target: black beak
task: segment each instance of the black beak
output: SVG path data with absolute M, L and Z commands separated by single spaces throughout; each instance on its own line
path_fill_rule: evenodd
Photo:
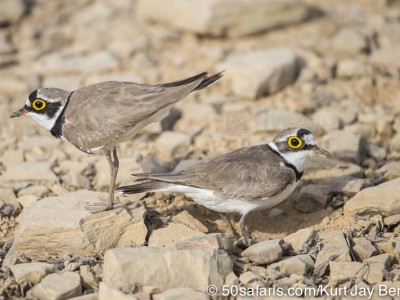
M 28 112 L 25 107 L 25 106 L 20 109 L 14 112 L 10 115 L 10 118 L 13 118 L 18 117 L 22 115 L 24 115 Z
M 329 157 L 330 155 L 331 154 L 327 151 L 323 149 L 316 145 L 314 145 L 314 147 L 310 150 L 316 153 L 317 154 L 321 154 Z

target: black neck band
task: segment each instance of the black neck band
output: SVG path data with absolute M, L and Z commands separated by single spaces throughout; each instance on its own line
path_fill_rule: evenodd
M 74 92 L 71 92 L 68 97 L 66 102 L 62 110 L 55 123 L 53 127 L 50 131 L 53 136 L 57 138 L 60 138 L 62 135 L 62 129 L 64 121 L 64 114 L 67 107 L 69 103 L 70 99 Z
M 303 174 L 303 172 L 299 172 L 296 167 L 292 164 L 286 161 L 284 157 L 277 151 L 272 148 L 268 143 L 267 146 L 272 152 L 276 154 L 284 160 L 285 166 L 286 166 L 292 169 L 295 173 L 296 177 L 296 181 L 300 180 Z

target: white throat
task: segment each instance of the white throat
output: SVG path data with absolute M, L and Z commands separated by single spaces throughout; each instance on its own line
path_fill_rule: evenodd
M 52 118 L 50 118 L 45 114 L 40 114 L 33 112 L 28 112 L 27 115 L 31 117 L 33 119 L 43 127 L 47 129 L 49 131 L 51 131 L 55 124 L 64 107 L 65 106 L 60 106 L 55 114 Z
M 313 156 L 313 152 L 309 150 L 303 150 L 283 153 L 279 151 L 275 143 L 271 142 L 267 144 L 275 151 L 288 163 L 292 165 L 296 168 L 299 173 L 301 173 L 304 171 L 305 163 L 307 158 Z

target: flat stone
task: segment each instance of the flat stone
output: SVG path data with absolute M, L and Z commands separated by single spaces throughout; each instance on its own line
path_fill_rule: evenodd
M 57 270 L 55 266 L 51 264 L 40 262 L 33 262 L 31 263 L 24 263 L 13 265 L 11 268 L 12 273 L 16 282 L 21 284 L 23 282 L 28 282 L 34 285 L 38 283 L 48 274 L 56 272 Z
M 196 230 L 194 230 L 187 226 L 179 223 L 175 223 L 171 222 L 166 227 L 158 229 L 152 232 L 148 242 L 149 247 L 163 248 L 167 248 L 172 249 L 176 248 L 177 244 L 188 238 L 196 237 L 200 236 L 201 237 L 205 235 L 204 233 Z
M 50 162 L 44 161 L 42 162 L 31 162 L 13 163 L 8 165 L 6 171 L 0 176 L 0 180 L 4 180 L 13 182 L 18 181 L 47 182 L 52 183 L 56 183 L 58 179 L 56 175 L 52 172 L 51 168 L 53 164 Z
M 282 240 L 278 239 L 276 240 L 269 240 L 257 243 L 249 247 L 243 251 L 241 255 L 256 264 L 269 264 L 281 259 L 282 255 L 282 248 L 281 246 Z
M 18 197 L 17 202 L 18 200 L 19 205 L 23 208 L 34 202 L 39 200 L 39 198 L 37 196 L 33 195 L 26 195 L 24 196 Z
M 233 265 L 228 255 L 223 250 L 206 250 L 202 249 L 184 250 L 167 250 L 155 248 L 139 247 L 141 248 L 120 248 L 108 250 L 104 256 L 103 281 L 112 288 L 122 291 L 127 291 L 132 284 L 139 284 L 143 286 L 151 286 L 159 288 L 160 291 L 165 291 L 169 289 L 182 287 L 189 288 L 200 291 L 205 291 L 208 285 L 215 285 L 219 291 L 228 276 L 232 274 Z
M 370 57 L 370 62 L 374 65 L 383 68 L 396 68 L 396 69 L 400 68 L 400 63 L 398 59 L 399 47 L 384 47 L 375 50 Z
M 241 0 L 237 1 L 223 0 L 207 0 L 199 2 L 194 5 L 183 0 L 172 0 L 167 3 L 162 0 L 143 0 L 139 1 L 138 12 L 139 17 L 167 24 L 176 29 L 192 32 L 203 35 L 237 37 L 257 33 L 298 23 L 304 21 L 307 17 L 309 13 L 307 5 L 303 1 L 293 0 L 268 0 L 264 1 L 250 0 Z M 181 17 L 176 18 L 177 14 Z
M 315 268 L 318 273 L 321 269 L 325 269 L 331 261 L 350 262 L 351 258 L 348 245 L 344 236 L 342 232 L 336 231 L 331 232 L 324 232 L 320 233 L 321 244 L 322 248 L 317 255 L 317 258 L 315 262 Z
M 5 0 L 0 2 L 0 25 L 8 24 L 12 24 L 14 23 L 21 18 L 24 13 L 25 8 L 24 7 L 23 1 L 7 0 Z
M 377 251 L 370 241 L 363 237 L 359 237 L 361 238 L 354 239 L 355 244 L 356 244 L 353 248 L 354 253 L 362 260 L 366 259 L 376 254 L 378 252 Z
M 296 209 L 302 212 L 314 212 L 326 208 L 329 197 L 330 191 L 327 186 L 319 184 L 309 184 L 302 187 L 300 191 L 296 200 Z
M 172 221 L 178 223 L 185 225 L 193 229 L 201 232 L 206 233 L 208 232 L 208 228 L 204 225 L 198 220 L 193 217 L 188 211 L 185 210 L 180 213 L 172 217 Z
M 330 270 L 329 285 L 333 287 L 351 280 L 361 281 L 364 273 L 364 264 L 357 262 L 345 262 L 331 261 L 329 265 L 330 266 Z
M 44 258 L 51 256 L 56 256 L 61 252 L 66 252 L 73 255 L 88 256 L 98 255 L 110 248 L 128 246 L 133 244 L 142 245 L 147 234 L 147 229 L 144 223 L 144 217 L 145 211 L 144 207 L 139 207 L 129 211 L 121 207 L 109 211 L 92 214 L 85 209 L 86 203 L 96 203 L 107 198 L 107 194 L 88 191 L 79 191 L 62 196 L 45 198 L 29 205 L 24 209 L 20 217 L 20 221 L 15 233 L 15 238 L 12 248 L 24 254 L 29 257 Z
M 246 53 L 234 54 L 228 57 L 223 63 L 218 66 L 218 69 L 225 69 L 229 71 L 225 73 L 224 79 L 229 83 L 232 91 L 235 95 L 247 98 L 256 99 L 260 97 L 274 93 L 282 89 L 296 80 L 301 68 L 300 60 L 294 51 L 289 48 L 268 48 L 263 50 L 251 51 Z
M 176 288 L 161 293 L 159 294 L 154 294 L 152 297 L 153 300 L 169 300 L 182 299 L 205 300 L 209 299 L 209 296 L 203 292 L 192 290 L 194 289 L 186 288 Z
M 304 174 L 302 178 L 305 180 L 318 180 L 339 177 L 349 176 L 358 178 L 363 176 L 363 169 L 359 166 L 355 164 L 324 157 L 312 157 L 307 160 L 305 169 Z
M 382 166 L 382 167 L 377 170 L 376 171 L 377 175 L 379 175 L 382 179 L 380 180 L 387 181 L 398 178 L 400 177 L 400 162 L 398 161 L 389 161 Z
M 227 251 L 229 254 L 233 249 L 233 238 L 229 234 L 223 233 L 212 233 L 203 236 L 189 237 L 176 244 L 176 249 L 219 249 Z
M 254 117 L 250 121 L 252 126 L 251 127 L 252 131 L 257 132 L 279 132 L 289 127 L 299 127 L 307 129 L 311 131 L 315 135 L 322 135 L 324 131 L 323 127 L 318 124 L 304 115 L 299 113 L 285 111 L 276 109 L 259 113 Z
M 290 244 L 294 251 L 298 253 L 302 253 L 303 250 L 307 250 L 311 245 L 313 241 L 316 237 L 317 235 L 317 231 L 311 228 L 305 228 L 297 231 L 287 236 L 283 239 L 285 242 Z
M 58 274 L 51 274 L 46 276 L 40 283 L 33 287 L 32 294 L 36 297 L 40 299 L 47 300 L 55 300 L 68 299 L 77 296 L 81 295 L 82 291 L 79 274 L 71 272 L 65 272 L 60 275 Z
M 341 54 L 356 54 L 364 52 L 368 49 L 368 45 L 366 39 L 361 35 L 352 29 L 348 28 L 343 28 L 333 37 L 332 41 L 332 45 L 333 49 Z
M 49 191 L 50 190 L 46 187 L 41 185 L 32 185 L 18 191 L 18 197 L 20 197 L 30 195 L 37 196 L 35 197 L 41 198 L 46 195 Z
M 384 216 L 388 216 L 400 213 L 400 178 L 394 179 L 373 187 L 367 188 L 356 194 L 353 198 L 346 202 L 344 209 L 344 214 L 347 216 L 351 216 L 359 214 L 380 214 Z
M 314 262 L 310 255 L 307 254 L 297 255 L 298 256 L 288 257 L 284 258 L 280 261 L 272 264 L 267 267 L 269 269 L 275 269 L 281 273 L 285 274 L 287 276 L 294 274 L 304 275 L 308 274 L 313 271 L 314 266 Z
M 362 190 L 373 185 L 373 181 L 366 179 L 356 178 L 348 176 L 341 177 L 333 177 L 329 178 L 320 181 L 327 185 L 328 185 L 329 191 L 334 194 L 344 194 L 349 196 L 353 196 Z
M 332 157 L 341 160 L 354 163 L 359 164 L 365 156 L 367 152 L 366 142 L 361 136 L 354 134 L 350 132 L 342 131 L 331 131 L 324 136 L 322 142 L 321 146 L 325 149 L 331 153 Z

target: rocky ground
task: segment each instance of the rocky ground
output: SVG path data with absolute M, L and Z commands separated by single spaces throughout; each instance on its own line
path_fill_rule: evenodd
M 395 0 L 342 0 L 321 2 L 316 0 L 240 1 L 219 0 L 191 2 L 180 0 L 108 0 L 54 1 L 2 0 L 0 7 L 0 299 L 207 299 L 207 285 L 215 285 L 219 298 L 246 299 L 246 294 L 239 295 L 238 288 L 249 294 L 259 286 L 286 294 L 296 289 L 298 297 L 311 297 L 306 288 L 332 287 L 337 289 L 317 292 L 321 299 L 350 299 L 350 293 L 356 293 L 360 299 L 368 299 L 363 292 L 375 287 L 373 298 L 399 299 L 400 295 L 400 56 L 400 2 Z M 187 97 L 161 124 L 151 125 L 135 138 L 119 145 L 120 167 L 117 185 L 129 183 L 133 172 L 150 171 L 168 171 L 199 159 L 242 147 L 266 142 L 283 128 L 294 126 L 306 127 L 314 133 L 319 144 L 332 153 L 332 158 L 312 158 L 297 191 L 285 202 L 269 211 L 253 213 L 247 220 L 255 243 L 248 248 L 231 236 L 227 225 L 218 214 L 202 207 L 181 195 L 153 194 L 119 197 L 120 204 L 112 211 L 91 215 L 83 207 L 86 202 L 95 202 L 105 197 L 109 180 L 108 163 L 102 154 L 86 155 L 66 142 L 56 139 L 29 118 L 9 119 L 9 114 L 22 106 L 29 92 L 41 86 L 72 89 L 106 80 L 122 80 L 152 83 L 176 80 L 204 71 L 216 72 L 225 69 L 225 76 L 217 85 Z

